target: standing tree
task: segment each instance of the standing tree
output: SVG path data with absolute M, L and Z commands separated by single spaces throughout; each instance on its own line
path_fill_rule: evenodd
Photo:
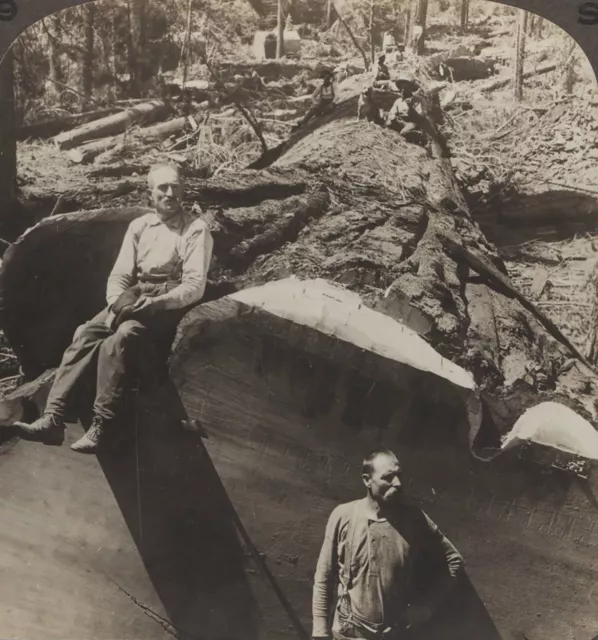
M 284 27 L 285 21 L 284 17 L 283 0 L 278 0 L 277 5 L 277 40 L 276 55 L 277 59 L 281 59 L 284 55 Z
M 532 15 L 530 22 L 531 22 L 529 30 L 529 35 L 538 39 L 542 38 L 544 22 L 544 19 L 540 16 L 536 15 Z
M 16 200 L 16 129 L 14 101 L 14 80 L 13 53 L 9 50 L 0 64 L 0 200 L 3 214 L 0 222 L 2 228 L 12 209 L 11 205 Z
M 183 87 L 185 87 L 187 80 L 189 64 L 189 59 L 191 39 L 192 16 L 193 4 L 193 0 L 188 0 L 187 8 L 186 25 L 184 39 L 181 52 L 181 56 L 179 66 L 182 66 L 183 70 Z
M 61 58 L 61 49 L 62 27 L 60 14 L 58 14 L 42 20 L 42 27 L 47 39 L 47 44 L 49 51 L 49 82 L 46 88 L 46 98 L 60 103 L 64 86 L 64 76 Z
M 469 10 L 470 0 L 461 0 L 460 5 L 460 29 L 461 33 L 465 33 L 467 31 L 469 18 Z
M 369 36 L 370 54 L 372 65 L 375 61 L 375 23 L 374 25 L 375 17 L 375 0 L 370 0 L 369 7 Z
M 332 0 L 327 0 L 327 17 L 326 19 L 327 29 L 331 29 L 333 22 L 333 4 Z
M 425 33 L 427 21 L 428 5 L 428 0 L 412 0 L 410 9 L 411 15 L 409 22 L 409 36 L 406 43 L 407 47 L 415 54 L 420 55 L 424 54 L 425 42 Z
M 82 7 L 82 11 L 84 28 L 84 42 L 82 59 L 81 80 L 81 90 L 83 97 L 83 110 L 87 109 L 92 100 L 93 88 L 94 45 L 95 43 L 95 23 L 96 7 L 93 2 Z
M 528 12 L 521 9 L 517 25 L 516 46 L 515 69 L 514 96 L 517 101 L 521 101 L 523 97 L 523 75 L 525 52 L 526 37 L 528 22 Z

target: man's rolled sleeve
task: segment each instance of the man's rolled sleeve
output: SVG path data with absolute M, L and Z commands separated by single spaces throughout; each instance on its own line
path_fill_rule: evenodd
M 335 600 L 334 591 L 338 576 L 338 551 L 337 547 L 340 522 L 340 512 L 338 507 L 330 515 L 327 525 L 324 540 L 318 560 L 315 573 L 312 605 L 313 623 L 312 638 L 331 638 L 330 619 L 331 609 Z
M 192 223 L 186 235 L 183 253 L 183 260 L 181 284 L 164 294 L 153 299 L 162 303 L 164 309 L 174 310 L 183 308 L 199 302 L 204 294 L 207 282 L 207 277 L 213 249 L 213 241 L 212 236 L 205 222 L 198 219 Z
M 107 282 L 106 298 L 109 307 L 114 303 L 123 292 L 133 285 L 135 273 L 137 254 L 137 234 L 139 225 L 138 221 L 133 221 L 129 226 L 126 232 L 116 261 Z

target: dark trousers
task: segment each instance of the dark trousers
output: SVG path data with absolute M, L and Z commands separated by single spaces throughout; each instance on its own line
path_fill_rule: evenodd
M 142 367 L 141 360 L 147 366 L 156 366 L 166 358 L 181 315 L 165 312 L 163 316 L 152 319 L 151 323 L 143 323 L 137 320 L 126 320 L 114 331 L 107 326 L 108 310 L 104 309 L 99 314 L 76 330 L 72 343 L 65 351 L 46 404 L 46 411 L 64 419 L 70 416 L 75 395 L 81 380 L 96 368 L 96 393 L 93 408 L 94 414 L 107 421 L 114 419 L 123 399 L 132 374 L 139 372 Z

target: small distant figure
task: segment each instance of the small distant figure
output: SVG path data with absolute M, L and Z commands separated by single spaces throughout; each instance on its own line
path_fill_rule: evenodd
M 420 88 L 418 84 L 412 81 L 404 79 L 400 79 L 395 82 L 399 94 L 387 116 L 386 121 L 386 126 L 398 132 L 408 141 L 422 146 L 426 146 L 428 141 L 425 133 L 418 127 L 421 117 L 415 108 L 415 104 L 417 100 L 417 92 Z
M 385 84 L 390 81 L 390 72 L 386 63 L 386 53 L 381 53 L 378 57 L 375 65 L 373 66 L 372 70 L 373 86 Z
M 334 84 L 334 70 L 330 69 L 326 69 L 321 73 L 322 83 L 316 90 L 313 95 L 312 98 L 314 105 L 328 105 L 332 103 L 335 97 Z
M 368 85 L 361 93 L 358 100 L 358 120 L 366 119 L 377 124 L 383 124 L 383 120 L 380 114 L 380 110 L 376 104 L 373 95 L 373 88 Z
M 295 131 L 317 116 L 322 115 L 334 108 L 335 91 L 334 88 L 334 70 L 327 68 L 321 72 L 322 83 L 315 91 L 312 96 L 312 106 L 301 121 L 294 126 L 292 131 Z
M 410 99 L 398 97 L 388 114 L 386 121 L 386 126 L 396 131 L 409 142 L 423 146 L 427 146 L 427 138 L 425 133 L 418 128 L 417 122 L 419 114 L 415 110 Z

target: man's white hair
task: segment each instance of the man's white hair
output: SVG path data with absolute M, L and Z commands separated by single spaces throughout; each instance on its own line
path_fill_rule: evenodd
M 181 174 L 179 167 L 172 163 L 168 163 L 165 162 L 152 165 L 148 173 L 148 185 L 151 190 L 154 185 L 155 175 L 159 172 L 164 170 L 168 170 L 172 171 L 176 173 L 179 178 Z

